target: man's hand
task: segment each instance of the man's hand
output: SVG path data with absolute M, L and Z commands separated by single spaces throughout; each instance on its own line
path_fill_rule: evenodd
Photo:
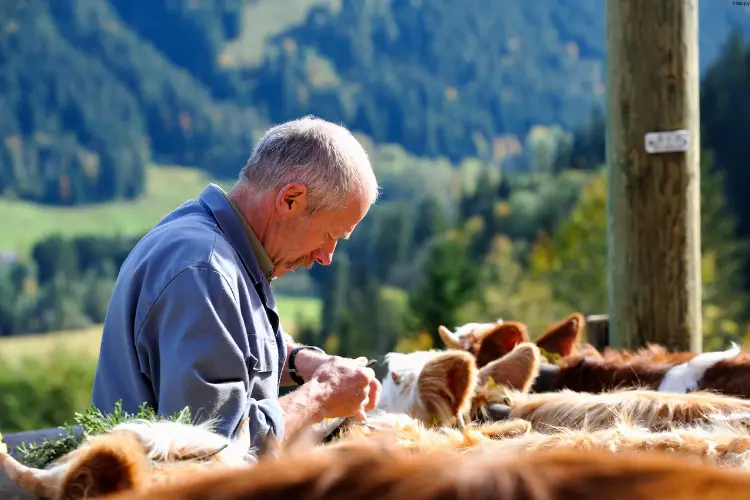
M 367 413 L 376 407 L 380 396 L 381 386 L 372 369 L 366 367 L 367 358 L 361 357 L 354 360 L 333 355 L 329 360 L 320 365 L 312 375 L 310 383 L 315 389 L 313 393 L 321 406 L 325 418 L 346 417 L 355 416 L 365 420 Z
M 381 393 L 381 386 L 372 369 L 366 367 L 367 358 L 363 357 L 355 359 L 344 358 L 336 356 L 326 356 L 325 361 L 318 364 L 318 368 L 313 372 L 308 382 L 297 389 L 279 399 L 285 418 L 286 435 L 291 436 L 300 429 L 321 421 L 325 418 L 348 417 L 364 419 L 367 413 L 376 407 Z

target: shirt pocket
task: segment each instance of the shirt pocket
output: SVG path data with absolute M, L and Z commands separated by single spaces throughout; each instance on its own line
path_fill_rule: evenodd
M 252 366 L 252 371 L 259 373 L 266 373 L 275 371 L 278 361 L 279 354 L 276 341 L 273 337 L 263 336 L 250 339 L 249 343 L 250 353 L 254 362 Z

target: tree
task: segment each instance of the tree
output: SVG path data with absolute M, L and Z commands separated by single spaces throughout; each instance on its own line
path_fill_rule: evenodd
M 409 303 L 417 322 L 414 329 L 424 329 L 432 336 L 435 346 L 440 344 L 438 325 L 444 325 L 450 328 L 455 327 L 458 320 L 457 312 L 460 308 L 474 298 L 481 267 L 473 264 L 471 257 L 472 232 L 462 228 L 449 231 L 441 238 L 435 242 L 422 270 L 421 278 L 409 295 Z
M 341 317 L 346 308 L 350 291 L 349 286 L 349 257 L 343 252 L 337 255 L 330 265 L 325 274 L 325 280 L 321 288 L 322 292 L 322 302 L 321 325 L 317 340 L 324 339 L 327 335 L 336 334 L 340 330 Z
M 568 216 L 553 232 L 551 236 L 542 236 L 535 242 L 530 258 L 530 268 L 534 279 L 547 281 L 552 290 L 552 300 L 587 314 L 597 314 L 606 311 L 606 216 L 604 208 L 607 194 L 605 172 L 596 174 L 584 188 L 574 208 Z M 702 252 L 703 312 L 706 319 L 703 329 L 706 349 L 717 349 L 726 345 L 729 340 L 740 341 L 743 334 L 741 326 L 747 319 L 745 304 L 747 295 L 742 286 L 742 271 L 748 244 L 735 236 L 736 218 L 727 203 L 722 186 L 722 173 L 714 166 L 712 152 L 704 151 L 701 155 L 701 230 Z

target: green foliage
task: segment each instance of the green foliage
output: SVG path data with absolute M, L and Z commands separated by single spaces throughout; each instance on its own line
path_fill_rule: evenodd
M 458 324 L 476 321 L 486 321 L 501 318 L 517 320 L 527 325 L 532 336 L 545 330 L 550 324 L 558 321 L 569 314 L 571 310 L 568 304 L 557 301 L 553 296 L 552 285 L 548 280 L 535 278 L 521 261 L 521 250 L 524 246 L 503 235 L 496 235 L 491 242 L 490 249 L 483 259 L 481 275 L 477 287 L 482 292 L 458 311 Z
M 603 102 L 604 31 L 605 15 L 603 2 L 580 2 L 565 4 L 551 0 L 520 2 L 509 0 L 472 0 L 468 2 L 398 0 L 386 3 L 345 0 L 335 9 L 323 6 L 311 9 L 305 22 L 275 36 L 262 65 L 254 73 L 260 83 L 252 93 L 252 99 L 276 122 L 307 112 L 340 120 L 382 142 L 399 143 L 415 155 L 444 156 L 457 161 L 469 155 L 500 161 L 504 154 L 494 150 L 493 142 L 507 134 L 521 142 L 534 124 L 558 124 L 570 130 L 586 120 L 592 107 Z M 713 58 L 726 32 L 734 23 L 748 31 L 750 19 L 733 6 L 720 2 L 700 3 L 700 60 L 703 67 Z M 312 52 L 336 73 L 335 82 L 320 88 L 308 66 Z M 542 170 L 554 163 L 537 155 Z
M 548 352 L 544 349 L 540 347 L 539 350 L 541 355 L 550 363 L 555 363 L 563 357 L 558 353 L 550 353 Z
M 458 310 L 474 298 L 477 290 L 477 282 L 482 269 L 471 260 L 471 251 L 472 239 L 476 230 L 470 226 L 463 230 L 452 230 L 433 243 L 417 283 L 410 293 L 409 302 L 412 311 L 419 320 L 419 324 L 414 326 L 425 330 L 432 335 L 434 344 L 439 345 L 438 327 L 442 324 L 451 328 L 458 324 Z
M 733 225 L 735 234 L 746 241 L 750 236 L 750 210 L 747 201 L 747 192 L 750 185 L 750 170 L 747 163 L 750 156 L 750 145 L 745 132 L 750 124 L 750 97 L 747 91 L 750 80 L 750 47 L 743 38 L 743 33 L 735 28 L 728 38 L 722 52 L 708 70 L 701 84 L 701 138 L 704 149 L 711 152 L 714 167 L 720 177 L 716 182 L 722 186 L 726 199 L 727 208 L 736 215 L 736 220 L 712 221 L 720 226 Z M 741 277 L 745 291 L 750 289 L 750 258 L 747 252 L 741 262 L 741 270 L 733 266 L 723 277 Z M 706 229 L 713 232 L 713 225 Z
M 158 222 L 162 217 L 187 200 L 196 198 L 209 182 L 214 182 L 226 189 L 230 188 L 233 182 L 223 182 L 198 170 L 182 167 L 152 164 L 147 167 L 145 193 L 136 200 L 123 200 L 103 204 L 81 205 L 66 207 L 46 205 L 22 200 L 0 197 L 0 218 L 3 222 L 0 238 L 0 252 L 17 252 L 23 255 L 29 254 L 33 246 L 41 240 L 56 235 L 70 237 L 91 235 L 98 237 L 142 234 Z
M 89 403 L 96 366 L 96 357 L 67 349 L 60 344 L 54 351 L 44 356 L 26 355 L 11 358 L 10 353 L 0 353 L 0 428 L 5 432 L 15 432 L 47 428 L 62 423 L 75 412 L 84 409 Z
M 17 448 L 22 454 L 22 462 L 29 467 L 44 468 L 64 455 L 73 451 L 87 438 L 108 432 L 117 425 L 134 420 L 143 420 L 152 421 L 167 420 L 187 424 L 192 424 L 190 411 L 187 407 L 171 416 L 166 418 L 160 417 L 145 403 L 140 406 L 136 414 L 130 414 L 122 410 L 122 400 L 115 403 L 114 411 L 110 414 L 104 414 L 92 404 L 82 413 L 76 412 L 74 416 L 75 424 L 81 426 L 82 434 L 76 435 L 73 431 L 73 426 L 66 423 L 61 427 L 62 435 L 58 440 L 52 441 L 46 439 L 41 443 L 27 445 L 23 443 Z
M 350 0 L 254 0 L 250 2 L 199 2 L 192 0 L 79 0 L 72 2 L 28 0 L 4 2 L 0 9 L 4 22 L 0 45 L 5 70 L 0 107 L 0 195 L 64 205 L 139 198 L 145 188 L 145 167 L 151 157 L 161 162 L 194 165 L 220 177 L 235 177 L 259 134 L 270 123 L 311 113 L 346 124 L 382 143 L 399 144 L 383 156 L 415 154 L 461 161 L 472 156 L 511 167 L 546 172 L 564 167 L 588 168 L 604 127 L 594 124 L 587 131 L 579 127 L 603 99 L 604 8 L 600 1 L 562 6 L 553 0 L 530 2 L 471 0 L 467 5 L 448 2 L 361 2 Z M 750 32 L 750 19 L 727 2 L 702 2 L 700 8 L 700 60 L 703 67 L 712 61 L 731 24 Z M 423 176 L 403 175 L 400 197 Z M 451 168 L 432 170 L 433 182 L 443 182 Z M 745 82 L 733 76 L 730 88 L 741 91 Z M 569 132 L 579 128 L 580 140 L 571 145 Z M 715 89 L 722 79 L 714 76 L 707 87 Z M 562 166 L 555 156 L 566 157 Z
M 530 265 L 535 278 L 545 280 L 550 284 L 553 296 L 571 308 L 587 314 L 595 314 L 607 310 L 606 295 L 606 260 L 607 256 L 606 235 L 606 188 L 603 170 L 588 183 L 580 194 L 576 205 L 568 217 L 555 229 L 552 238 L 543 237 L 538 240 L 531 255 Z
M 600 171 L 585 188 L 569 217 L 556 228 L 551 237 L 543 237 L 536 242 L 530 257 L 530 268 L 535 278 L 549 283 L 554 301 L 585 314 L 595 314 L 606 310 L 606 172 Z M 711 152 L 703 152 L 701 166 L 701 238 L 704 326 L 706 349 L 723 347 L 728 340 L 738 341 L 742 334 L 739 324 L 747 320 L 744 304 L 747 298 L 740 279 L 747 246 L 745 242 L 735 237 L 735 218 L 724 199 L 721 174 L 715 169 Z
M 251 150 L 254 140 L 266 124 L 251 108 L 217 102 L 208 89 L 183 70 L 169 61 L 122 23 L 107 0 L 83 0 L 72 2 L 33 0 L 4 9 L 5 31 L 0 40 L 0 52 L 4 54 L 6 76 L 0 108 L 4 111 L 0 129 L 0 193 L 45 203 L 68 204 L 136 198 L 142 194 L 145 186 L 145 166 L 151 156 L 182 164 L 199 165 L 219 176 L 235 176 Z M 25 64 L 34 59 L 38 64 Z

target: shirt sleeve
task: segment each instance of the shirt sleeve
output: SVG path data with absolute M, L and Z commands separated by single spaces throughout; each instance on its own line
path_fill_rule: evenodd
M 259 449 L 268 433 L 282 441 L 284 432 L 284 415 L 277 399 L 256 400 L 248 397 L 247 389 L 250 385 L 252 359 L 248 360 L 241 347 L 247 345 L 247 338 L 256 334 L 247 330 L 253 326 L 253 321 L 244 321 L 233 291 L 224 277 L 213 269 L 192 267 L 184 270 L 168 284 L 154 304 L 137 338 L 140 350 L 151 358 L 148 363 L 153 373 L 149 374 L 157 392 L 158 414 L 169 416 L 189 406 L 193 420 L 202 421 L 215 418 L 214 430 L 226 436 L 233 435 L 244 415 L 249 416 L 251 446 Z

